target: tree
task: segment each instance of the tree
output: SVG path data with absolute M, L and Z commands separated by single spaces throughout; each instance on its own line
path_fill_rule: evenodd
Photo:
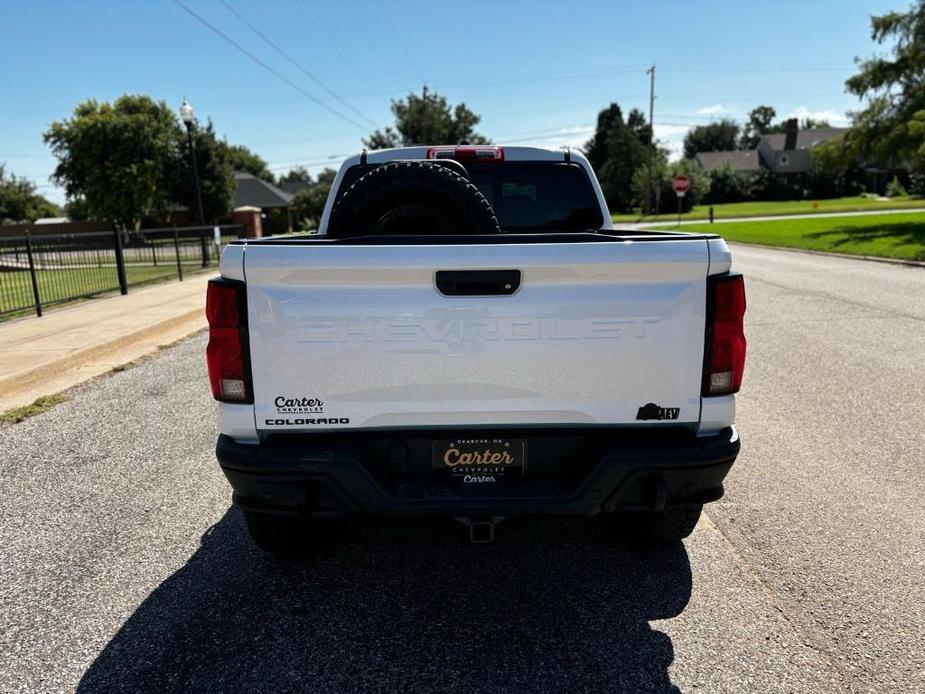
M 326 183 L 332 185 L 337 175 L 337 170 L 327 167 L 318 174 L 317 179 L 317 183 Z
M 807 117 L 800 121 L 799 126 L 801 130 L 813 129 L 830 128 L 832 127 L 829 121 L 825 119 L 818 119 L 810 117 Z
M 293 199 L 292 206 L 297 215 L 301 217 L 306 221 L 309 228 L 315 228 L 320 220 L 329 193 L 331 189 L 331 184 L 327 182 L 317 182 L 299 191 Z
M 747 122 L 741 133 L 739 145 L 741 149 L 754 149 L 757 145 L 761 135 L 768 133 L 771 129 L 773 119 L 777 116 L 774 107 L 763 105 L 750 110 Z
M 632 204 L 640 208 L 643 213 L 649 212 L 647 203 L 651 199 L 653 192 L 661 201 L 663 188 L 666 184 L 670 185 L 670 177 L 668 173 L 668 163 L 667 154 L 663 151 L 659 151 L 653 157 L 651 163 L 647 161 L 639 165 L 633 173 L 630 186 Z M 671 199 L 675 197 L 674 192 L 670 191 Z
M 215 135 L 213 123 L 209 120 L 204 128 L 198 122 L 193 131 L 193 137 L 199 174 L 204 219 L 208 223 L 213 223 L 228 215 L 233 199 L 235 188 L 234 170 L 229 146 Z M 177 158 L 175 171 L 171 176 L 172 183 L 171 200 L 175 203 L 182 205 L 191 211 L 196 209 L 195 191 L 192 168 L 185 137 L 181 133 L 179 149 L 181 155 Z
M 306 181 L 308 185 L 297 193 L 292 200 L 292 206 L 297 216 L 303 220 L 302 227 L 308 229 L 315 228 L 320 221 L 323 210 L 337 173 L 335 169 L 325 168 L 319 173 L 317 179 L 313 181 L 308 171 L 303 168 L 304 178 L 294 180 Z
M 693 158 L 698 152 L 721 151 L 735 150 L 739 138 L 740 128 L 736 122 L 730 119 L 723 119 L 716 122 L 705 125 L 696 126 L 687 133 L 684 139 L 684 158 Z
M 295 182 L 310 182 L 312 179 L 311 175 L 305 167 L 301 166 L 292 167 L 287 173 L 279 176 L 278 183 Z
M 271 183 L 275 183 L 274 177 L 265 160 L 245 146 L 241 145 L 226 145 L 228 155 L 233 171 L 250 173 L 256 177 Z
M 853 114 L 853 127 L 844 140 L 844 145 L 851 155 L 875 160 L 882 165 L 908 168 L 917 175 L 925 172 L 925 39 L 925 0 L 918 0 L 905 12 L 892 12 L 871 18 L 871 36 L 879 45 L 892 40 L 891 55 L 880 55 L 859 61 L 859 72 L 845 82 L 848 91 L 867 101 L 865 108 Z
M 173 113 L 164 102 L 156 102 L 146 96 L 124 95 L 112 103 L 89 100 L 78 104 L 71 119 L 53 122 L 43 137 L 59 161 L 52 177 L 65 188 L 68 198 L 84 197 L 89 214 L 95 218 L 110 220 L 125 227 L 137 228 L 143 218 L 152 217 L 166 218 L 170 208 L 172 187 L 170 177 L 175 172 L 178 142 L 178 124 Z
M 395 148 L 402 145 L 402 137 L 394 130 L 388 126 L 382 130 L 374 131 L 369 138 L 363 140 L 364 146 L 371 150 L 377 150 Z
M 735 171 L 727 163 L 723 163 L 708 173 L 710 184 L 709 193 L 705 198 L 705 203 L 714 204 L 737 202 L 752 199 L 755 188 L 755 175 L 750 173 Z
M 142 95 L 123 95 L 112 103 L 89 100 L 76 105 L 71 119 L 54 122 L 44 134 L 44 139 L 59 160 L 53 178 L 64 187 L 75 213 L 90 219 L 110 221 L 124 228 L 139 228 L 143 221 L 165 222 L 178 203 L 194 209 L 195 203 L 186 133 L 173 112 L 166 104 Z M 194 133 L 205 214 L 209 221 L 226 215 L 230 206 L 234 182 L 226 144 L 218 140 L 210 121 L 205 127 L 196 127 Z
M 60 207 L 43 196 L 36 194 L 30 199 L 30 206 L 27 210 L 26 218 L 30 221 L 34 221 L 41 218 L 58 216 L 61 212 Z
M 65 204 L 64 209 L 64 213 L 70 220 L 77 221 L 89 221 L 91 217 L 87 208 L 86 200 L 82 197 L 77 197 L 68 200 Z
M 53 122 L 43 137 L 59 161 L 53 177 L 65 190 L 69 198 L 82 197 L 86 200 L 88 212 L 96 218 L 111 220 L 126 227 L 136 228 L 144 217 L 166 214 L 170 206 L 170 168 L 164 164 L 172 161 L 176 147 L 176 118 L 164 102 L 157 103 L 145 96 L 126 95 L 119 97 L 113 104 L 91 100 L 78 104 L 71 119 Z
M 584 149 L 587 159 L 596 172 L 600 172 L 608 157 L 607 140 L 611 131 L 618 121 L 622 121 L 622 111 L 617 103 L 611 103 L 608 107 L 599 112 L 595 132 L 589 141 L 585 144 Z
M 634 201 L 632 190 L 633 175 L 640 165 L 648 161 L 650 130 L 642 113 L 633 109 L 625 122 L 619 104 L 613 103 L 599 113 L 595 133 L 585 146 L 586 155 L 597 175 L 611 212 L 628 211 L 632 208 Z
M 36 187 L 30 180 L 6 173 L 5 166 L 0 163 L 0 223 L 4 220 L 11 220 L 17 222 L 27 221 L 31 222 L 42 217 L 56 216 L 59 210 L 54 204 L 36 193 Z
M 686 212 L 699 203 L 710 193 L 710 179 L 695 162 L 689 159 L 668 163 L 666 151 L 660 150 L 657 154 L 653 163 L 653 176 L 657 194 L 662 201 L 661 211 L 669 214 L 677 209 L 678 199 L 672 188 L 672 182 L 675 177 L 682 174 L 691 178 L 691 187 L 685 196 L 681 199 L 682 211 Z M 630 187 L 636 203 L 640 205 L 648 198 L 648 162 L 638 167 L 633 174 Z
M 411 93 L 403 100 L 392 100 L 391 109 L 395 117 L 395 128 L 389 127 L 374 132 L 364 141 L 364 146 L 371 150 L 403 146 L 430 144 L 458 144 L 464 142 L 472 144 L 484 144 L 490 142 L 486 137 L 474 131 L 481 119 L 463 103 L 457 104 L 452 110 L 445 97 L 425 89 L 421 96 Z
M 627 118 L 627 125 L 634 133 L 639 141 L 645 145 L 653 144 L 652 138 L 653 134 L 651 126 L 647 122 L 644 114 L 639 110 L 634 108 L 630 112 Z
M 815 198 L 823 198 L 856 195 L 862 192 L 865 176 L 860 159 L 852 149 L 845 146 L 844 136 L 830 140 L 814 148 L 811 152 L 811 164 L 807 179 L 808 193 Z

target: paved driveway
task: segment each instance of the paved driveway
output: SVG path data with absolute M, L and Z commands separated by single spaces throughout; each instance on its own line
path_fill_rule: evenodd
M 287 691 L 672 691 L 908 691 L 925 689 L 925 473 L 922 466 L 925 411 L 925 270 L 737 246 L 737 265 L 748 274 L 750 352 L 739 416 L 744 451 L 730 478 L 727 492 L 684 545 L 640 553 L 606 543 L 595 519 L 514 522 L 501 529 L 495 545 L 469 545 L 453 521 L 360 524 L 311 562 L 276 566 L 252 547 L 211 454 L 216 424 L 203 370 L 203 337 L 194 338 L 138 367 L 82 387 L 73 400 L 21 424 L 0 427 L 0 489 L 0 689 L 15 691 Z

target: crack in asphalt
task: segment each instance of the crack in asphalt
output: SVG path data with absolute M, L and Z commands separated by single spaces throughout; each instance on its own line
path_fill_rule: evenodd
M 747 284 L 760 283 L 781 290 L 786 294 L 790 294 L 804 298 L 808 295 L 818 298 L 870 310 L 890 316 L 910 319 L 921 322 L 925 322 L 925 317 L 888 308 L 837 296 L 824 291 L 804 288 L 795 288 L 791 285 L 779 283 L 753 275 L 748 275 Z M 810 322 L 822 322 L 819 320 L 814 320 Z M 788 323 L 800 321 L 788 321 Z
M 802 644 L 821 656 L 843 684 L 850 679 L 839 665 L 833 653 L 822 645 L 819 638 L 813 634 L 808 622 L 815 622 L 799 606 L 791 604 L 763 577 L 760 571 L 737 547 L 727 532 L 703 510 L 703 517 L 708 528 L 716 530 L 734 562 L 742 568 L 760 588 L 765 594 L 769 603 L 801 637 Z M 796 615 L 802 615 L 804 619 L 799 619 Z

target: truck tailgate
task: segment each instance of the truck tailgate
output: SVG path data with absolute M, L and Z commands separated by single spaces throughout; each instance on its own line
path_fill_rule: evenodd
M 672 238 L 638 242 L 552 243 L 429 245 L 254 244 L 244 250 L 256 420 L 258 430 L 315 431 L 329 429 L 443 425 L 574 424 L 626 424 L 660 426 L 699 421 L 705 317 L 705 291 L 709 262 L 707 243 L 701 239 Z M 438 271 L 519 270 L 520 285 L 512 295 L 446 296 L 435 286 Z

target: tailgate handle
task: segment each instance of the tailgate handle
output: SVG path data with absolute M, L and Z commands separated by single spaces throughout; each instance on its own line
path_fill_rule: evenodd
M 438 291 L 445 296 L 489 296 L 496 295 L 503 296 L 515 294 L 521 283 L 521 270 L 438 270 L 435 275 L 435 284 Z

